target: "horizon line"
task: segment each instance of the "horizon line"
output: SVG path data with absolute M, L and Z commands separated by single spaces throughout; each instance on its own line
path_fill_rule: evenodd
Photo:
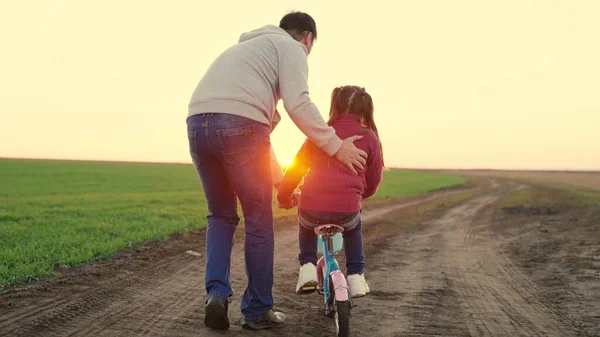
M 519 168 L 509 169 L 487 168 L 435 168 L 413 167 L 403 167 L 393 166 L 388 169 L 397 170 L 410 170 L 433 171 L 502 171 L 513 172 L 517 171 L 536 172 L 567 172 L 590 173 L 600 173 L 600 169 L 533 169 Z M 129 164 L 155 164 L 178 165 L 193 165 L 189 162 L 163 161 L 137 161 L 115 160 L 91 159 L 79 159 L 57 158 L 38 158 L 16 157 L 0 157 L 0 160 L 44 161 L 69 162 L 79 162 L 102 163 Z

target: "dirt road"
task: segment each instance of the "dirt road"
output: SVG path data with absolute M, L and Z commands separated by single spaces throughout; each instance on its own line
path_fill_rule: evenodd
M 523 181 L 549 184 L 561 186 L 600 190 L 600 172 L 581 172 L 573 171 L 569 172 L 563 171 L 514 171 L 492 170 L 488 171 L 468 170 L 461 171 L 447 170 L 446 173 L 470 176 L 491 177 L 495 177 Z
M 398 212 L 448 198 L 459 192 L 444 192 L 425 198 L 365 213 L 365 244 L 373 245 L 367 252 L 367 276 L 372 292 L 369 296 L 356 300 L 351 319 L 351 334 L 358 336 L 593 336 L 598 320 L 587 322 L 591 329 L 581 330 L 576 319 L 566 314 L 550 302 L 536 283 L 503 250 L 503 240 L 497 240 L 492 229 L 494 205 L 504 193 L 519 187 L 515 185 L 498 187 L 493 181 L 493 188 L 472 199 L 454 204 L 444 201 L 449 207 L 436 218 L 409 229 L 404 228 Z M 229 312 L 232 328 L 223 332 L 209 330 L 203 326 L 203 286 L 204 248 L 202 235 L 198 234 L 193 247 L 201 256 L 186 253 L 183 245 L 174 252 L 161 245 L 95 265 L 42 284 L 8 290 L 0 294 L 0 336 L 280 336 L 330 336 L 334 334 L 333 322 L 321 314 L 321 298 L 315 294 L 302 296 L 294 295 L 297 272 L 297 228 L 292 222 L 276 227 L 275 283 L 274 290 L 276 309 L 287 314 L 287 327 L 276 331 L 250 332 L 242 329 L 239 301 L 245 285 L 242 236 L 237 238 L 231 266 L 234 295 Z

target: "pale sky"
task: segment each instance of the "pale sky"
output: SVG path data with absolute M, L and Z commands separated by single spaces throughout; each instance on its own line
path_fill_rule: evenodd
M 267 24 L 277 24 L 282 16 L 292 9 L 308 12 L 317 21 L 318 39 L 309 58 L 309 93 L 324 117 L 328 113 L 331 90 L 336 86 L 348 84 L 364 86 L 374 99 L 376 121 L 382 138 L 386 165 L 413 168 L 578 169 L 600 169 L 600 19 L 600 0 L 422 1 L 241 1 L 43 0 L 21 1 L 0 0 L 0 157 L 190 162 L 185 121 L 189 99 L 204 71 L 221 51 L 237 41 L 240 34 Z M 280 104 L 283 120 L 272 135 L 272 143 L 283 165 L 289 162 L 304 139 Z

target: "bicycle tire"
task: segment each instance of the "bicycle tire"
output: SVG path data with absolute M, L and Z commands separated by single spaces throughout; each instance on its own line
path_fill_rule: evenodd
M 346 337 L 350 336 L 349 321 L 349 312 L 348 301 L 340 301 L 342 302 L 335 301 L 336 311 L 334 317 L 336 321 L 337 325 L 337 337 Z

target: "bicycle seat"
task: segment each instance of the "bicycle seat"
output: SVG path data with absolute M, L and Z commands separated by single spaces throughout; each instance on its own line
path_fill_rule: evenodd
M 328 225 L 321 225 L 317 226 L 314 230 L 317 235 L 325 235 L 327 234 L 332 236 L 338 233 L 344 232 L 344 228 L 338 225 L 330 224 L 326 224 Z

